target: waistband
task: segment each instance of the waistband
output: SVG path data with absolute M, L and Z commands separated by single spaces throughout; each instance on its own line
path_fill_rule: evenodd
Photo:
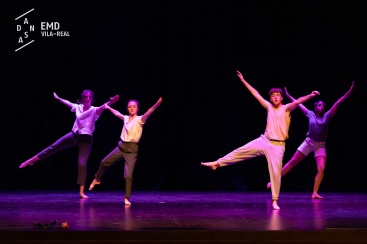
M 266 138 L 270 141 L 281 142 L 286 142 L 287 139 L 283 140 L 274 139 L 270 138 L 266 135 L 265 134 Z
M 326 141 L 317 141 L 310 139 L 312 138 L 306 137 L 306 141 L 313 144 L 321 144 L 322 145 L 326 143 Z
M 138 142 L 129 142 L 123 141 L 121 140 L 122 143 L 127 143 L 138 144 Z

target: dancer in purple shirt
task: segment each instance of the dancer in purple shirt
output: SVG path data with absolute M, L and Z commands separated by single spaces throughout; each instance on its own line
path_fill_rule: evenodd
M 304 141 L 299 147 L 289 162 L 281 169 L 281 175 L 283 176 L 290 172 L 293 167 L 295 166 L 308 155 L 313 152 L 316 161 L 317 169 L 317 173 L 314 182 L 314 186 L 312 196 L 313 199 L 323 199 L 323 197 L 317 194 L 324 176 L 327 155 L 326 152 L 326 141 L 328 133 L 328 127 L 331 119 L 335 114 L 340 104 L 346 100 L 353 91 L 354 83 L 353 81 L 349 91 L 336 101 L 336 103 L 325 113 L 325 103 L 320 100 L 314 103 L 314 111 L 308 110 L 304 105 L 300 104 L 299 107 L 304 115 L 309 119 L 309 129 L 306 135 L 306 139 Z M 295 100 L 288 92 L 285 87 L 285 94 L 291 101 Z M 267 185 L 268 188 L 272 187 L 270 182 Z

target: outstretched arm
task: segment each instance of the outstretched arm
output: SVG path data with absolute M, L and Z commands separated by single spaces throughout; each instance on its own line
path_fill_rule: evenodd
M 335 114 L 340 104 L 343 102 L 349 97 L 353 90 L 354 86 L 354 81 L 353 81 L 351 86 L 347 93 L 346 93 L 340 98 L 338 100 L 332 107 L 330 110 L 330 115 L 332 118 Z
M 238 71 L 237 70 L 237 75 L 240 79 L 242 82 L 254 97 L 259 101 L 261 105 L 267 109 L 268 109 L 270 102 L 269 102 L 263 98 L 255 88 L 254 88 L 244 79 L 242 74 Z
M 65 99 L 61 98 L 54 92 L 53 94 L 55 99 L 59 101 L 64 104 L 71 109 L 73 105 L 71 102 Z
M 162 102 L 162 97 L 160 97 L 156 103 L 143 115 L 141 120 L 142 120 L 144 124 L 149 117 L 156 109 L 157 108 L 159 107 Z
M 285 96 L 293 102 L 296 100 L 296 99 L 291 96 L 288 92 L 286 87 L 284 88 L 285 94 Z M 298 106 L 302 112 L 303 114 L 307 115 L 307 109 L 303 104 L 299 104 Z
M 118 111 L 110 107 L 109 107 L 108 103 L 105 104 L 101 106 L 102 108 L 102 106 L 105 108 L 103 109 L 108 109 L 111 113 L 122 120 L 124 120 L 124 115 L 122 114 Z
M 294 101 L 290 103 L 287 105 L 287 109 L 289 112 L 293 111 L 296 107 L 312 98 L 313 97 L 317 95 L 321 95 L 320 94 L 318 91 L 314 91 L 310 94 L 302 97 L 300 97 Z
M 106 108 L 105 105 L 109 106 L 115 103 L 119 100 L 119 95 L 115 95 L 115 96 L 110 98 L 110 100 L 106 103 L 99 107 L 97 107 L 96 111 L 97 115 L 101 115 L 105 108 Z

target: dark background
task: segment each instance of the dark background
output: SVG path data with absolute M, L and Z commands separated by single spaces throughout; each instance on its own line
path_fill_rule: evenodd
M 236 70 L 240 70 L 248 82 L 266 98 L 271 87 L 286 87 L 293 97 L 305 96 L 314 90 L 319 90 L 328 110 L 347 91 L 354 80 L 355 91 L 340 107 L 330 125 L 327 143 L 328 156 L 326 173 L 320 192 L 335 191 L 366 191 L 365 174 L 367 168 L 365 159 L 366 141 L 365 121 L 366 91 L 366 35 L 367 19 L 363 1 L 267 1 L 261 0 L 243 1 L 226 0 L 118 1 L 31 1 L 7 1 L 5 10 L 7 18 L 4 22 L 7 35 L 1 38 L 8 40 L 5 53 L 10 56 L 4 67 L 3 92 L 4 96 L 2 121 L 3 125 L 0 189 L 8 190 L 43 189 L 58 190 L 77 189 L 77 148 L 68 149 L 57 153 L 45 161 L 23 169 L 18 168 L 19 164 L 31 157 L 71 130 L 76 115 L 52 97 L 54 91 L 61 97 L 75 103 L 83 89 L 92 89 L 95 93 L 97 107 L 116 94 L 120 94 L 120 101 L 112 106 L 125 114 L 128 99 L 136 99 L 141 103 L 141 115 L 162 96 L 164 102 L 147 121 L 140 144 L 139 158 L 134 173 L 133 190 L 218 190 L 265 191 L 269 178 L 265 156 L 257 158 L 214 171 L 200 166 L 200 161 L 212 161 L 258 137 L 265 131 L 266 111 L 242 84 L 236 75 Z M 89 161 L 87 187 L 92 180 L 101 160 L 117 145 L 122 127 L 121 121 L 107 111 L 97 120 L 92 153 Z M 282 179 L 282 191 L 312 191 L 316 169 L 314 155 L 310 155 Z M 283 164 L 287 162 L 304 139 L 308 128 L 306 117 L 298 109 L 292 112 L 292 121 Z M 14 19 L 32 8 L 36 9 L 27 15 L 29 22 L 35 25 L 35 31 L 29 35 L 36 41 L 17 52 L 19 33 Z M 108 170 L 97 190 L 112 189 L 124 190 L 123 167 L 121 161 Z M 40 22 L 60 22 L 60 30 L 69 31 L 71 37 L 41 37 Z M 313 108 L 314 99 L 304 104 L 309 109 Z

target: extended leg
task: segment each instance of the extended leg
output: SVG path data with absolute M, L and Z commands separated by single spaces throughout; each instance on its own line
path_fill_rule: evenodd
M 263 155 L 262 148 L 263 143 L 262 145 L 264 139 L 260 137 L 252 141 L 241 147 L 234 150 L 223 157 L 218 159 L 217 161 L 201 163 L 202 166 L 210 167 L 213 171 L 219 167 L 230 165 L 236 163 L 252 158 Z
M 72 132 L 69 132 L 69 133 L 65 135 L 46 148 L 36 155 L 24 162 L 19 166 L 19 168 L 23 168 L 27 166 L 31 166 L 36 162 L 40 160 L 42 161 L 46 159 L 55 153 L 59 151 L 70 147 L 75 146 L 75 138 Z
M 118 145 L 114 150 L 109 153 L 101 162 L 98 170 L 96 174 L 95 173 L 95 178 L 91 184 L 90 185 L 89 190 L 92 190 L 96 184 L 97 185 L 100 184 L 100 181 L 102 177 L 107 169 L 118 161 L 122 159 L 122 150 Z

